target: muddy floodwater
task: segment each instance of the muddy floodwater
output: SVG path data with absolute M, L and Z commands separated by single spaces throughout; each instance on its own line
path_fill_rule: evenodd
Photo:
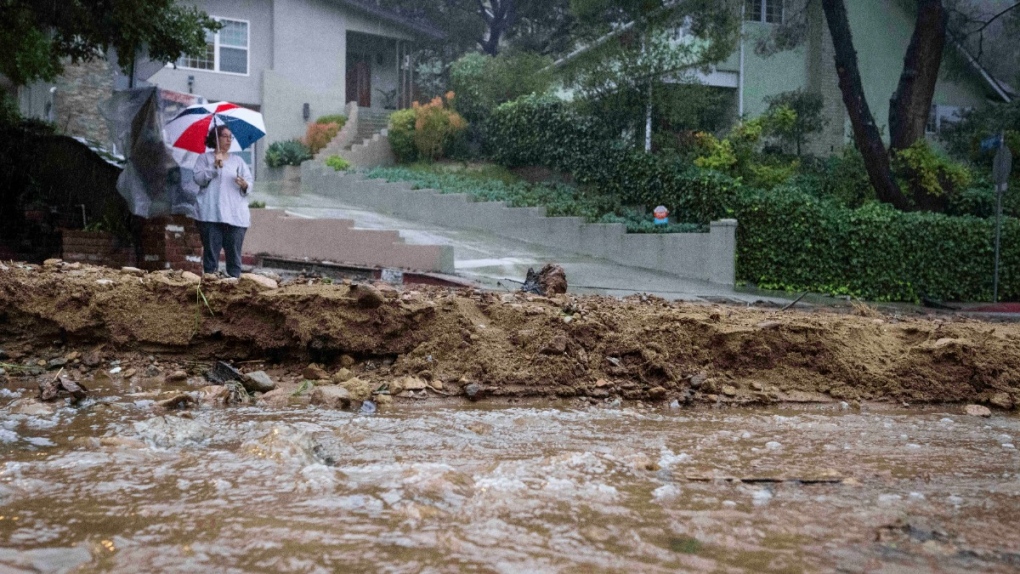
M 402 404 L 369 415 L 307 406 L 206 408 L 155 416 L 150 401 L 123 394 L 34 414 L 12 413 L 13 392 L 5 389 L 0 415 L 0 572 L 677 572 L 1015 572 L 1020 566 L 1020 420 L 1014 415 L 979 418 L 962 415 L 956 406 L 905 409 L 867 405 L 858 411 L 839 404 L 758 409 L 585 406 L 573 402 L 480 406 L 446 402 Z

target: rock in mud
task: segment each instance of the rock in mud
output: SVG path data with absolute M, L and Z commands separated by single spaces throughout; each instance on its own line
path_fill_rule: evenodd
M 39 384 L 39 399 L 43 401 L 49 401 L 61 398 L 70 397 L 73 402 L 77 402 L 85 398 L 88 390 L 83 386 L 67 377 L 60 376 L 57 380 L 48 380 Z
M 352 378 L 354 373 L 346 368 L 342 368 L 335 373 L 329 379 L 335 384 L 340 384 Z
M 82 361 L 86 366 L 91 367 L 96 367 L 102 362 L 102 358 L 99 352 L 95 350 L 84 353 L 82 357 Z
M 1013 408 L 1014 402 L 1008 393 L 1002 392 L 994 394 L 989 400 L 989 403 L 999 408 L 1006 410 Z
M 425 389 L 427 385 L 424 381 L 416 377 L 408 376 L 399 381 L 399 387 L 403 390 L 419 391 Z
M 251 273 L 242 273 L 239 280 L 239 284 L 244 285 L 253 285 L 262 290 L 272 290 L 278 288 L 278 283 L 274 280 L 268 277 L 259 274 Z
M 207 405 L 220 405 L 229 403 L 231 395 L 230 389 L 224 386 L 216 385 L 210 385 L 200 389 L 198 392 L 200 403 Z
M 539 351 L 543 354 L 562 354 L 566 352 L 568 344 L 567 336 L 561 335 L 557 335 L 544 347 Z
M 291 396 L 289 392 L 283 389 L 276 389 L 262 395 L 258 402 L 267 406 L 274 407 L 279 407 L 286 406 L 290 401 Z
M 263 371 L 255 371 L 246 375 L 242 382 L 243 386 L 247 391 L 252 393 L 257 392 L 268 392 L 276 389 L 276 384 L 270 376 Z
M 169 374 L 166 378 L 166 382 L 171 383 L 179 384 L 187 382 L 188 376 L 187 372 L 182 370 L 178 370 Z
M 175 410 L 186 409 L 197 405 L 198 401 L 190 394 L 183 393 L 173 397 L 157 402 L 156 405 L 161 408 L 167 410 Z
M 346 409 L 350 408 L 352 401 L 351 394 L 347 389 L 337 386 L 329 386 L 325 387 L 317 387 L 313 389 L 310 395 L 310 404 L 323 406 L 327 408 L 340 409 Z
M 483 388 L 476 383 L 470 383 L 463 388 L 464 393 L 467 398 L 472 401 L 476 401 L 484 397 L 485 392 Z
M 8 411 L 12 414 L 18 414 L 34 416 L 51 416 L 56 410 L 56 406 L 50 403 L 41 403 L 35 400 L 23 399 L 17 399 L 8 406 Z
M 134 429 L 141 439 L 154 446 L 162 448 L 197 445 L 206 445 L 215 433 L 214 430 L 192 419 L 175 416 L 159 416 L 134 423 Z
M 971 404 L 966 406 L 964 410 L 965 414 L 970 416 L 981 417 L 990 417 L 991 413 L 990 409 L 984 406 Z
M 657 386 L 652 388 L 648 392 L 648 399 L 655 401 L 660 401 L 665 399 L 667 394 L 667 390 L 661 386 Z
M 215 365 L 206 374 L 207 379 L 216 384 L 224 384 L 231 381 L 243 381 L 245 377 L 240 371 L 224 361 L 217 361 Z
M 301 375 L 304 379 L 313 381 L 320 380 L 326 380 L 330 378 L 328 373 L 318 364 L 313 363 L 302 369 Z
M 349 291 L 356 301 L 358 307 L 366 309 L 375 309 L 382 305 L 385 299 L 382 293 L 373 286 L 364 284 L 352 284 Z
M 185 271 L 181 273 L 181 278 L 190 284 L 201 284 L 201 277 L 198 275 L 189 271 Z
M 552 264 L 547 264 L 538 272 L 538 283 L 546 296 L 566 293 L 567 289 L 567 283 L 564 270 L 561 266 Z

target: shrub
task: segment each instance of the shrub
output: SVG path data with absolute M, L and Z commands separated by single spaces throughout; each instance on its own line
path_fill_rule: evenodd
M 302 162 L 313 158 L 308 146 L 296 139 L 283 141 L 275 142 L 269 145 L 266 151 L 265 158 L 267 166 L 271 167 L 292 166 L 300 166 Z
M 454 99 L 454 92 L 448 92 L 444 98 L 437 97 L 432 99 L 429 103 L 421 105 L 416 102 L 413 107 L 415 113 L 414 134 L 413 140 L 419 158 L 428 161 L 434 161 L 444 156 L 445 151 L 457 136 L 466 129 L 467 124 L 461 116 L 451 109 Z
M 489 138 L 491 155 L 496 162 L 507 167 L 544 166 L 572 174 L 577 182 L 584 184 L 603 182 L 611 178 L 615 167 L 627 151 L 625 143 L 594 117 L 580 114 L 567 103 L 552 96 L 529 95 L 501 105 L 493 112 L 486 129 Z
M 263 201 L 253 201 L 249 203 L 249 208 L 265 208 L 267 204 Z
M 958 190 L 965 188 L 971 183 L 970 173 L 962 166 L 937 153 L 922 138 L 908 148 L 893 153 L 893 164 L 902 174 L 907 175 L 909 179 L 900 181 L 900 186 L 906 190 L 911 186 L 921 189 L 930 196 L 943 197 L 951 195 Z
M 802 153 L 802 149 L 811 135 L 820 131 L 826 126 L 827 119 L 822 116 L 824 101 L 822 94 L 797 89 L 765 98 L 768 108 L 766 115 L 775 115 L 781 113 L 784 108 L 792 113 L 792 121 L 785 122 L 775 126 L 774 135 L 784 147 L 790 147 L 799 157 Z
M 307 125 L 305 136 L 302 141 L 313 155 L 324 149 L 340 130 L 339 124 L 333 123 L 311 123 Z
M 345 171 L 351 168 L 351 164 L 347 160 L 342 157 L 338 155 L 332 155 L 326 159 L 325 163 L 328 167 L 332 167 L 336 171 Z
M 412 163 L 418 159 L 418 153 L 414 143 L 414 132 L 416 117 L 416 109 L 404 109 L 392 113 L 389 118 L 388 137 L 391 147 L 399 163 Z
M 341 130 L 346 123 L 347 119 L 346 115 L 340 114 L 332 114 L 328 115 L 322 116 L 315 120 L 315 124 L 337 124 Z
M 550 58 L 529 52 L 513 53 L 503 52 L 495 58 L 476 52 L 465 55 L 453 63 L 450 68 L 451 87 L 457 95 L 457 110 L 469 122 L 482 125 L 497 106 L 527 94 L 541 94 L 549 90 L 553 77 L 546 70 L 552 62 Z
M 858 209 L 848 209 L 832 201 L 810 197 L 794 187 L 784 187 L 768 192 L 747 189 L 741 196 L 735 214 L 738 221 L 737 276 L 761 287 L 854 296 L 881 301 L 917 301 L 923 296 L 944 300 L 988 300 L 991 296 L 993 263 L 992 244 L 994 221 L 970 217 L 955 217 L 926 212 L 900 212 L 885 204 L 871 203 Z M 1000 290 L 1004 300 L 1020 296 L 1020 248 L 1013 240 L 1020 239 L 1020 220 L 1004 219 Z

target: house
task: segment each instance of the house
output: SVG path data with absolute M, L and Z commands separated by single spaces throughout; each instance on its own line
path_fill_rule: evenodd
M 695 81 L 718 89 L 732 101 L 732 117 L 758 117 L 766 111 L 769 97 L 797 89 L 822 94 L 824 102 L 823 116 L 828 120 L 824 130 L 810 139 L 807 151 L 816 155 L 829 155 L 852 141 L 852 131 L 842 98 L 834 62 L 834 49 L 820 0 L 744 0 L 740 38 L 730 57 L 706 70 L 692 71 L 671 80 L 677 83 Z M 898 3 L 887 0 L 845 0 L 867 101 L 877 124 L 886 137 L 890 98 L 898 85 L 904 58 L 914 27 L 914 15 Z M 952 43 L 952 61 L 944 61 L 941 76 L 935 91 L 928 130 L 936 135 L 945 122 L 955 121 L 959 111 L 984 105 L 988 102 L 1009 102 L 1015 95 L 1009 87 L 995 79 L 960 45 Z M 755 48 L 791 18 L 801 19 L 805 23 L 802 40 L 796 48 L 765 55 Z M 576 58 L 585 58 L 591 49 L 627 32 L 632 24 L 627 24 L 558 61 L 554 66 L 561 67 Z M 693 44 L 697 42 L 681 28 L 675 32 L 675 42 Z
M 717 66 L 708 83 L 736 91 L 737 114 L 755 117 L 767 110 L 767 97 L 797 89 L 820 93 L 824 99 L 824 116 L 829 120 L 823 132 L 812 137 L 809 152 L 825 156 L 851 142 L 853 135 L 840 92 L 834 61 L 834 49 L 820 2 L 806 2 L 802 0 L 745 0 L 743 30 L 738 47 L 728 59 Z M 845 0 L 866 98 L 875 120 L 887 138 L 890 99 L 898 84 L 904 58 L 914 27 L 914 16 L 899 4 L 885 0 Z M 941 76 L 936 86 L 928 132 L 936 134 L 944 122 L 955 120 L 957 111 L 982 106 L 991 101 L 1008 102 L 1013 96 L 1009 88 L 996 80 L 973 59 L 962 46 L 955 46 L 955 61 L 944 60 Z M 806 38 L 798 48 L 766 56 L 757 54 L 754 46 L 797 10 L 806 10 Z
M 380 8 L 370 0 L 272 0 L 257 2 L 230 0 L 194 0 L 193 4 L 224 24 L 218 32 L 207 36 L 207 52 L 199 58 L 183 58 L 175 63 L 156 67 L 148 82 L 173 91 L 198 94 L 213 102 L 227 100 L 262 112 L 268 135 L 244 154 L 257 176 L 267 144 L 304 136 L 307 122 L 324 115 L 343 113 L 346 102 L 356 101 L 359 107 L 381 110 L 408 107 L 414 95 L 412 70 L 417 42 L 443 36 L 429 25 Z M 38 84 L 20 89 L 19 98 L 23 114 L 48 119 L 76 134 L 107 142 L 102 118 L 92 110 L 113 91 L 118 71 L 106 61 L 97 61 L 81 66 L 69 66 L 64 77 L 52 84 Z M 90 116 L 81 126 L 69 118 Z

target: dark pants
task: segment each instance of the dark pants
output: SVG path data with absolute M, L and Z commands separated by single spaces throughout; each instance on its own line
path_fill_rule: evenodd
M 197 221 L 203 246 L 203 269 L 205 273 L 214 273 L 218 270 L 219 262 L 219 256 L 221 249 L 225 252 L 227 274 L 232 277 L 239 277 L 241 273 L 241 254 L 246 228 L 233 226 L 223 223 Z

